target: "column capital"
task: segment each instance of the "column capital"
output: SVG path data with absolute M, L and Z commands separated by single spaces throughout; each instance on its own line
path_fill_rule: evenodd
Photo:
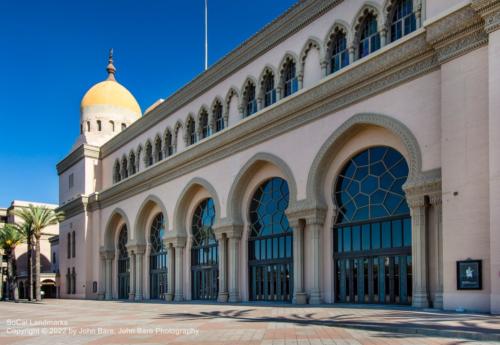
M 291 206 L 285 212 L 290 222 L 295 222 L 301 219 L 305 220 L 306 224 L 310 225 L 314 224 L 323 225 L 325 221 L 326 215 L 326 207 L 321 206 L 317 205 L 309 205 L 305 203 Z
M 440 192 L 438 193 L 433 193 L 429 195 L 429 201 L 431 205 L 440 206 L 442 203 L 442 193 Z
M 184 236 L 171 236 L 173 237 L 168 237 L 164 238 L 164 242 L 167 247 L 170 245 L 171 245 L 176 248 L 184 248 L 186 245 L 186 237 Z
M 106 260 L 113 260 L 115 256 L 115 251 L 113 250 L 107 250 L 101 249 L 100 252 L 101 257 Z
M 472 0 L 471 7 L 483 18 L 484 22 L 484 28 L 487 33 L 490 33 L 500 29 L 500 0 Z
M 433 180 L 417 181 L 407 181 L 403 186 L 404 193 L 405 191 L 407 201 L 410 207 L 416 207 L 423 206 L 422 203 L 425 203 L 425 197 L 428 196 L 441 195 L 442 192 L 441 179 L 431 179 Z
M 243 225 L 239 224 L 236 224 L 220 222 L 220 223 L 215 225 L 213 228 L 214 232 L 216 236 L 222 236 L 222 234 L 225 234 L 227 238 L 241 238 L 243 231 Z
M 133 244 L 131 244 L 126 246 L 129 253 L 132 252 L 135 254 L 139 254 L 137 255 L 143 254 L 145 253 L 146 247 L 145 245 Z

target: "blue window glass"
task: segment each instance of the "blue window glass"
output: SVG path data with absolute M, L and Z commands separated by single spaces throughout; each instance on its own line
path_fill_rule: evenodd
M 207 138 L 210 134 L 210 131 L 208 118 L 208 114 L 204 109 L 201 115 L 200 115 L 201 139 Z
M 213 115 L 215 124 L 215 131 L 218 132 L 224 129 L 225 124 L 224 123 L 223 113 L 222 109 L 222 105 L 218 102 L 214 105 L 213 111 Z
M 392 42 L 416 30 L 416 18 L 415 14 L 413 10 L 413 0 L 401 0 L 396 3 L 393 11 L 391 29 L 391 42 Z
M 246 112 L 245 116 L 249 116 L 257 112 L 257 105 L 255 93 L 255 86 L 254 84 L 249 82 L 246 87 L 245 90 L 244 96 L 246 101 L 246 106 L 245 108 Z
M 330 62 L 331 68 L 330 72 L 333 73 L 341 69 L 349 64 L 349 55 L 347 47 L 347 42 L 345 33 L 337 31 L 331 38 L 331 58 Z
M 269 71 L 264 75 L 262 83 L 264 95 L 264 106 L 266 107 L 276 102 L 276 92 L 274 84 L 274 75 Z
M 375 16 L 369 13 L 364 20 L 361 27 L 361 31 L 359 45 L 359 58 L 362 58 L 372 53 L 380 48 L 380 36 L 377 25 L 377 20 Z
M 296 75 L 296 66 L 294 61 L 290 60 L 289 60 L 285 63 L 284 67 L 283 76 L 284 88 L 283 93 L 283 97 L 286 97 L 294 93 L 298 90 L 298 81 Z
M 195 210 L 192 222 L 192 237 L 193 241 L 192 246 L 192 257 L 194 260 L 191 265 L 200 265 L 204 264 L 209 265 L 217 265 L 217 257 L 212 257 L 210 254 L 210 249 L 217 246 L 217 241 L 212 227 L 215 220 L 215 209 L 213 199 L 209 198 L 200 203 Z

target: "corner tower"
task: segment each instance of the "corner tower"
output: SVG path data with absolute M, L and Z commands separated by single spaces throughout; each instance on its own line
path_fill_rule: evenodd
M 81 102 L 80 109 L 80 134 L 76 142 L 73 147 L 73 150 L 84 144 L 100 147 L 100 146 L 141 117 L 141 109 L 138 103 L 134 97 L 126 88 L 116 81 L 115 75 L 116 69 L 113 63 L 113 50 L 110 49 L 108 64 L 106 69 L 108 74 L 107 79 L 92 86 L 85 94 Z

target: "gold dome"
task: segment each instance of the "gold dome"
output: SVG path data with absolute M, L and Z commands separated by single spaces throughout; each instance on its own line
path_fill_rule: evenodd
M 112 49 L 110 52 L 109 60 L 107 68 L 108 76 L 107 80 L 97 83 L 88 90 L 81 101 L 81 109 L 89 106 L 100 105 L 109 105 L 124 108 L 130 110 L 139 117 L 140 117 L 142 113 L 138 103 L 134 97 L 126 88 L 116 81 L 114 75 L 116 70 L 113 63 Z

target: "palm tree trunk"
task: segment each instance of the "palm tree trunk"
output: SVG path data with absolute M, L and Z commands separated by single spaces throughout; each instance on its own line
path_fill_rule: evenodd
M 19 300 L 19 294 L 16 267 L 16 262 L 15 255 L 13 252 L 12 256 L 12 260 L 13 280 L 13 297 L 15 302 L 17 303 Z
M 40 262 L 40 235 L 36 235 L 36 242 L 35 247 L 36 245 L 35 254 L 35 283 L 36 297 L 36 301 L 41 301 L 41 288 L 40 275 L 41 271 Z
M 30 234 L 27 238 L 28 256 L 27 265 L 28 285 L 28 297 L 29 301 L 33 301 L 33 265 L 32 252 L 33 248 L 32 241 L 32 237 Z
M 11 290 L 12 284 L 12 266 L 11 255 L 12 257 L 11 251 L 6 251 L 7 257 L 7 276 L 5 292 L 5 300 L 8 301 L 12 298 Z

